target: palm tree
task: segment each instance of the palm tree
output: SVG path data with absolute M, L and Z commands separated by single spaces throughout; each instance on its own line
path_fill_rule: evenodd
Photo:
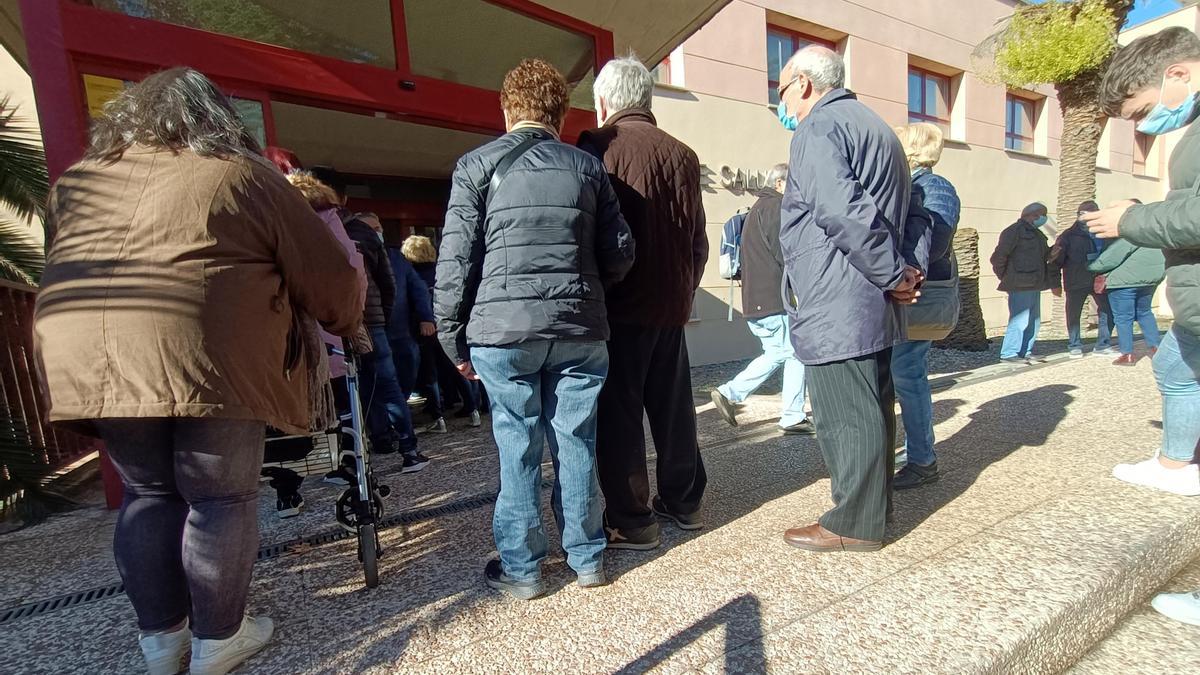
M 27 125 L 17 114 L 17 109 L 9 107 L 9 98 L 0 99 L 0 203 L 25 223 L 16 222 L 0 217 L 0 278 L 32 285 L 36 285 L 44 266 L 44 248 L 27 232 L 35 219 L 42 219 L 49 190 L 47 169 L 37 130 Z
M 1108 63 L 1116 49 L 1118 34 L 1134 4 L 1134 0 L 1047 0 L 1040 4 L 1021 4 L 999 30 L 977 46 L 973 55 L 975 69 L 983 79 L 1017 88 L 1049 83 L 1055 87 L 1063 119 L 1058 186 L 1057 215 L 1060 222 L 1072 223 L 1077 204 L 1096 197 L 1096 158 L 1105 120 L 1099 104 L 1099 87 Z

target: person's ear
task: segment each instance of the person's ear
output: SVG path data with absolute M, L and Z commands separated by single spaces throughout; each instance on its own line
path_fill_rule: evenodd
M 1184 65 L 1176 63 L 1171 65 L 1166 69 L 1165 74 L 1168 79 L 1178 79 L 1184 82 L 1190 82 L 1190 69 Z

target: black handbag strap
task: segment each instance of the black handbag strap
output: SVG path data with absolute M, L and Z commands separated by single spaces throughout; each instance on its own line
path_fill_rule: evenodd
M 512 149 L 500 160 L 493 172 L 485 199 L 485 209 L 489 208 L 493 197 L 496 193 L 512 165 L 523 155 L 535 145 L 548 138 L 539 133 L 535 133 Z

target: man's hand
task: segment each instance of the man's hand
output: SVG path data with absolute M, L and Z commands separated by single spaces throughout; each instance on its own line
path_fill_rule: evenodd
M 1137 204 L 1129 199 L 1110 203 L 1108 207 L 1102 210 L 1083 214 L 1081 218 L 1088 226 L 1091 233 L 1101 238 L 1108 239 L 1114 239 L 1120 237 L 1119 222 L 1129 207 Z
M 430 337 L 436 334 L 436 324 L 432 322 L 423 322 L 425 321 L 419 323 L 419 332 L 422 337 Z
M 1051 291 L 1053 296 L 1061 298 L 1063 295 L 1063 288 L 1052 288 Z
M 906 266 L 903 279 L 897 287 L 888 292 L 889 295 L 893 301 L 899 304 L 915 304 L 920 296 L 919 286 L 924 280 L 924 274 L 917 268 L 910 266 Z
M 475 372 L 470 361 L 465 361 L 460 363 L 456 366 L 458 371 L 468 380 L 477 381 L 480 379 Z

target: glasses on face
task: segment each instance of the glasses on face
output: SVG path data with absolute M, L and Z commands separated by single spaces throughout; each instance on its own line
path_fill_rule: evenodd
M 787 89 L 797 82 L 798 82 L 799 78 L 800 77 L 796 76 L 780 87 L 777 92 L 781 101 Z

